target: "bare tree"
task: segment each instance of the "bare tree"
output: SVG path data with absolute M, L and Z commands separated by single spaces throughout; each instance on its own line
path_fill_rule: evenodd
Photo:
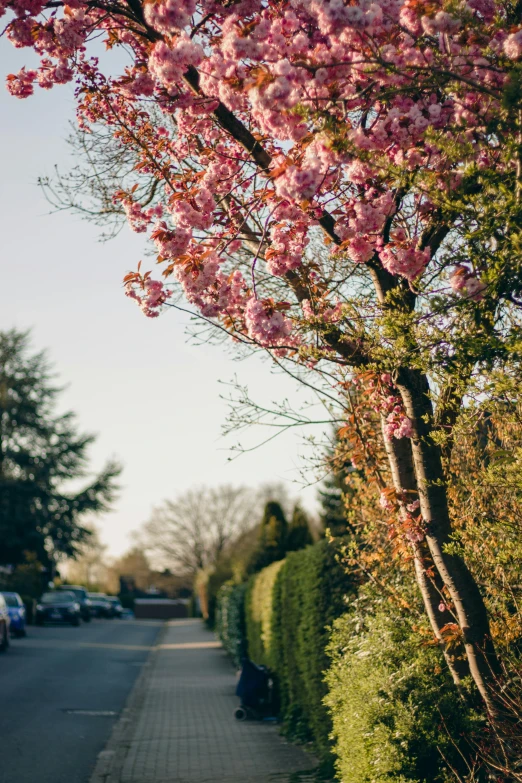
M 176 571 L 193 573 L 202 568 L 213 565 L 233 540 L 258 522 L 259 510 L 254 492 L 248 488 L 225 485 L 214 488 L 200 487 L 191 489 L 172 501 L 167 500 L 153 510 L 150 520 L 145 524 L 141 538 L 144 547 L 158 564 Z
M 114 593 L 120 592 L 120 577 L 124 577 L 128 582 L 134 585 L 138 590 L 147 591 L 151 587 L 154 580 L 153 575 L 149 561 L 141 546 L 137 544 L 112 563 L 108 570 L 107 583 L 107 589 Z

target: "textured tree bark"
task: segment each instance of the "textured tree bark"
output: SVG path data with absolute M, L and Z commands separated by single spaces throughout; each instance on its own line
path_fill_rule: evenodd
M 439 585 L 434 584 L 427 574 L 427 568 L 430 558 L 426 545 L 421 542 L 412 542 L 411 546 L 413 554 L 416 581 L 422 597 L 426 613 L 435 636 L 442 652 L 455 684 L 460 692 L 463 677 L 468 676 L 470 672 L 467 660 L 453 655 L 448 649 L 441 630 L 444 624 L 441 620 L 438 606 L 441 600 L 442 581 L 439 576 Z M 405 439 L 390 441 L 386 436 L 383 428 L 383 437 L 392 475 L 395 491 L 409 490 L 418 491 L 415 476 L 410 441 Z
M 497 712 L 490 685 L 500 669 L 492 641 L 486 608 L 478 586 L 466 565 L 460 557 L 446 553 L 443 548 L 451 541 L 452 530 L 442 465 L 441 449 L 432 438 L 433 414 L 428 378 L 419 371 L 402 369 L 397 380 L 397 385 L 402 397 L 406 413 L 412 422 L 414 433 L 410 442 L 422 516 L 426 525 L 426 540 L 434 563 L 452 600 L 462 635 L 470 672 L 490 714 L 494 716 Z

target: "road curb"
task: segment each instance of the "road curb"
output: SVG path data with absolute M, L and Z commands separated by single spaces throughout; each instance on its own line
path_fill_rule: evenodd
M 128 750 L 131 744 L 134 729 L 139 711 L 143 704 L 147 690 L 148 679 L 153 668 L 153 659 L 159 650 L 168 629 L 168 622 L 166 621 L 158 633 L 153 646 L 143 666 L 139 676 L 133 687 L 120 716 L 113 729 L 105 747 L 98 755 L 93 773 L 89 779 L 89 783 L 117 783 Z

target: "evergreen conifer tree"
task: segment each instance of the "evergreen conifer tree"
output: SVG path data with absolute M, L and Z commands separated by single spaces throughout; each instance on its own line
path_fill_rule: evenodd
M 286 553 L 286 545 L 288 533 L 288 523 L 282 508 L 280 504 L 274 501 L 269 501 L 266 505 L 261 523 L 259 540 L 258 545 L 250 560 L 248 568 L 249 573 L 254 573 L 261 570 L 273 562 L 283 559 Z
M 294 507 L 291 521 L 289 526 L 286 547 L 287 552 L 300 550 L 313 543 L 313 540 L 310 528 L 308 516 L 298 502 Z
M 115 494 L 117 477 L 122 469 L 115 463 L 110 461 L 100 474 L 78 491 L 66 493 L 64 486 L 66 482 L 87 477 L 87 451 L 95 437 L 79 433 L 72 412 L 56 416 L 55 405 L 60 389 L 53 384 L 49 363 L 44 353 L 30 354 L 28 333 L 12 330 L 0 333 L 0 564 L 16 565 L 25 561 L 27 552 L 34 553 L 42 565 L 52 565 L 62 557 L 74 556 L 79 545 L 89 537 L 89 530 L 80 525 L 83 516 L 107 510 Z
M 344 484 L 345 474 L 341 472 L 336 472 L 323 481 L 323 487 L 319 492 L 319 497 L 322 508 L 321 517 L 320 515 L 323 531 L 329 530 L 331 535 L 336 537 L 344 535 L 348 532 L 348 528 L 344 498 L 345 485 Z

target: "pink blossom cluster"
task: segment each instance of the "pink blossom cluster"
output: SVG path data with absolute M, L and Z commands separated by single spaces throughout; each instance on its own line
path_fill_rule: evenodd
M 280 311 L 275 309 L 273 303 L 269 300 L 259 300 L 252 296 L 248 301 L 245 308 L 245 321 L 248 333 L 251 338 L 261 345 L 269 347 L 288 344 L 292 329 L 292 322 Z
M 350 28 L 370 33 L 383 22 L 383 14 L 381 5 L 370 0 L 362 0 L 354 5 L 345 5 L 342 0 L 329 0 L 329 2 L 321 2 L 321 0 L 315 0 L 311 5 L 317 16 L 319 28 L 323 33 L 334 33 L 341 28 Z
M 463 264 L 459 264 L 454 269 L 450 279 L 450 284 L 453 291 L 463 297 L 476 301 L 480 301 L 483 297 L 487 287 L 468 267 Z
M 379 504 L 384 511 L 391 513 L 394 512 L 398 515 L 397 522 L 391 522 L 393 531 L 398 533 L 411 544 L 417 544 L 423 541 L 426 535 L 425 526 L 420 514 L 415 515 L 421 505 L 418 499 L 410 500 L 410 493 L 406 490 L 395 490 L 387 488 L 380 491 Z
M 385 417 L 384 432 L 386 437 L 390 440 L 394 437 L 398 439 L 413 437 L 413 423 L 405 413 L 401 398 L 393 386 L 392 376 L 388 373 L 382 373 L 377 380 L 368 381 L 369 392 L 369 401 L 374 411 Z M 353 382 L 360 383 L 357 375 Z
M 276 192 L 282 199 L 286 199 L 292 202 L 297 201 L 312 200 L 316 193 L 322 179 L 322 173 L 320 164 L 316 163 L 303 167 L 298 167 L 294 165 L 288 166 L 284 172 L 276 180 Z
M 150 235 L 156 246 L 161 257 L 168 259 L 177 259 L 186 252 L 192 238 L 192 233 L 189 228 L 182 226 L 177 227 L 174 231 L 170 230 L 165 222 L 156 223 L 154 230 Z
M 182 30 L 188 25 L 191 16 L 195 13 L 196 7 L 195 0 L 150 0 L 144 4 L 144 14 L 146 22 L 157 31 L 168 35 L 172 34 L 177 30 Z
M 386 511 L 391 512 L 395 509 L 395 505 L 390 498 L 390 493 L 388 492 L 381 491 L 379 498 L 379 504 L 382 509 Z
M 436 13 L 433 17 L 424 16 L 420 19 L 423 30 L 429 35 L 435 35 L 439 33 L 444 33 L 453 34 L 460 28 L 461 24 L 460 20 L 454 17 L 450 14 L 441 10 Z
M 400 506 L 411 515 L 420 508 L 420 503 L 419 499 L 409 500 L 409 494 L 407 490 L 395 491 L 388 489 L 380 491 L 379 504 L 384 510 L 391 511 L 396 510 L 398 506 Z
M 136 179 L 154 177 L 162 207 L 140 205 L 132 194 L 117 194 L 133 231 L 149 234 L 161 257 L 178 262 L 169 266 L 190 301 L 207 317 L 220 318 L 233 330 L 239 324 L 262 345 L 288 345 L 296 336 L 282 300 L 284 282 L 305 275 L 314 301 L 301 303 L 305 327 L 342 319 L 342 306 L 336 302 L 337 263 L 380 264 L 391 274 L 415 282 L 430 263 L 430 251 L 419 242 L 436 209 L 425 193 L 433 181 L 446 193 L 460 186 L 464 174 L 449 161 L 444 149 L 457 145 L 470 150 L 468 162 L 481 170 L 497 166 L 497 153 L 486 130 L 498 116 L 506 84 L 522 55 L 522 28 L 510 21 L 501 0 L 468 0 L 462 6 L 401 0 L 241 0 L 231 3 L 201 0 L 146 0 L 141 21 L 115 2 L 91 4 L 85 0 L 70 0 L 66 5 L 42 0 L 0 0 L 0 14 L 9 13 L 6 34 L 16 48 L 31 47 L 40 59 L 40 65 L 8 76 L 8 89 L 15 97 L 26 98 L 38 85 L 45 89 L 77 79 L 78 117 L 83 131 L 99 122 L 112 129 L 118 144 L 136 154 Z M 102 34 L 109 49 L 124 47 L 132 59 L 120 77 L 105 77 L 90 47 Z M 401 405 L 390 386 L 375 404 L 386 414 L 389 437 L 411 437 L 412 427 Z M 458 265 L 449 280 L 455 294 L 477 301 L 484 295 L 485 285 L 466 265 Z M 311 260 L 310 239 L 330 222 L 328 238 L 335 253 L 328 259 Z M 252 269 L 254 296 L 247 287 L 241 270 L 245 249 L 258 242 L 259 257 Z M 149 312 L 159 312 L 154 299 L 159 290 L 151 285 L 139 294 Z M 396 182 L 405 174 L 412 181 L 410 201 L 401 203 Z
M 383 265 L 391 274 L 402 276 L 409 280 L 414 280 L 422 274 L 430 259 L 430 249 L 419 250 L 412 246 L 404 245 L 397 245 L 394 247 L 386 246 L 379 253 L 380 259 Z
M 386 423 L 384 427 L 385 436 L 389 439 L 393 437 L 398 439 L 405 438 L 411 438 L 413 435 L 412 421 L 403 413 L 401 406 L 396 406 L 388 415 L 386 418 Z
M 302 217 L 294 223 L 278 222 L 273 223 L 270 232 L 270 251 L 267 255 L 266 265 L 269 272 L 276 276 L 282 276 L 290 270 L 298 268 L 303 262 L 305 250 L 309 242 L 308 231 L 310 222 Z
M 189 38 L 185 33 L 176 38 L 172 45 L 160 41 L 155 44 L 148 61 L 148 67 L 151 74 L 159 83 L 168 88 L 175 87 L 182 79 L 184 73 L 189 65 L 195 66 L 199 65 L 204 56 L 203 48 Z
M 203 316 L 210 318 L 214 318 L 224 313 L 233 318 L 241 318 L 243 314 L 246 284 L 240 271 L 236 269 L 229 277 L 220 271 L 220 259 L 216 254 L 212 254 L 199 263 L 179 265 L 175 269 L 175 275 L 182 287 L 188 302 L 196 306 Z
M 200 185 L 212 193 L 228 192 L 230 185 L 234 180 L 239 171 L 239 161 L 231 159 L 226 148 L 222 150 L 223 156 L 212 161 L 205 171 Z
M 315 301 L 313 305 L 309 299 L 304 299 L 301 304 L 303 315 L 308 322 L 325 324 L 330 323 L 337 323 L 343 318 L 343 306 L 341 302 L 337 302 L 332 305 L 328 301 L 323 299 Z
M 423 525 L 414 520 L 411 517 L 406 519 L 402 526 L 406 539 L 412 543 L 420 543 L 426 538 L 426 532 Z
M 504 41 L 503 46 L 504 52 L 510 59 L 517 60 L 522 57 L 522 28 L 516 32 L 509 34 Z
M 114 89 L 118 91 L 120 94 L 129 99 L 138 98 L 142 96 L 147 97 L 153 96 L 155 87 L 155 82 L 149 73 L 141 68 L 132 68 L 127 70 L 127 74 L 123 77 L 113 82 Z
M 298 165 L 291 162 L 291 158 L 285 160 L 281 155 L 274 163 L 275 168 L 279 163 L 283 164 L 275 179 L 276 192 L 281 198 L 293 203 L 299 203 L 303 201 L 311 201 L 323 191 L 329 191 L 333 183 L 338 177 L 338 170 L 341 158 L 333 149 L 327 138 L 319 134 L 311 143 L 306 146 L 304 154 Z
M 351 260 L 356 263 L 367 263 L 382 246 L 382 238 L 381 234 L 385 223 L 392 215 L 395 209 L 392 195 L 388 192 L 380 193 L 373 188 L 368 188 L 362 198 L 352 199 L 345 204 L 342 215 L 338 219 L 336 227 L 339 237 L 346 242 L 347 251 Z M 362 184 L 366 173 L 364 164 L 360 167 L 355 167 L 352 162 L 350 176 L 355 176 L 358 180 L 358 184 Z
M 180 199 L 172 200 L 169 205 L 169 209 L 175 222 L 179 226 L 200 229 L 208 229 L 212 226 L 213 220 L 213 212 L 215 208 L 215 203 L 214 198 L 211 192 L 208 188 L 202 187 L 191 201 Z
M 142 282 L 139 287 L 129 282 L 125 287 L 125 294 L 130 298 L 135 300 L 144 314 L 148 317 L 157 317 L 160 312 L 160 308 L 167 300 L 168 294 L 162 282 L 148 278 Z
M 154 218 L 161 217 L 163 210 L 161 205 L 152 206 L 144 210 L 139 202 L 134 201 L 129 196 L 122 199 L 123 206 L 129 225 L 134 232 L 139 233 L 143 233 L 147 231 L 148 225 L 152 222 Z
M 34 90 L 33 85 L 38 75 L 37 71 L 33 70 L 27 70 L 23 67 L 16 75 L 12 74 L 9 75 L 7 81 L 7 89 L 13 97 L 24 98 L 33 94 Z

